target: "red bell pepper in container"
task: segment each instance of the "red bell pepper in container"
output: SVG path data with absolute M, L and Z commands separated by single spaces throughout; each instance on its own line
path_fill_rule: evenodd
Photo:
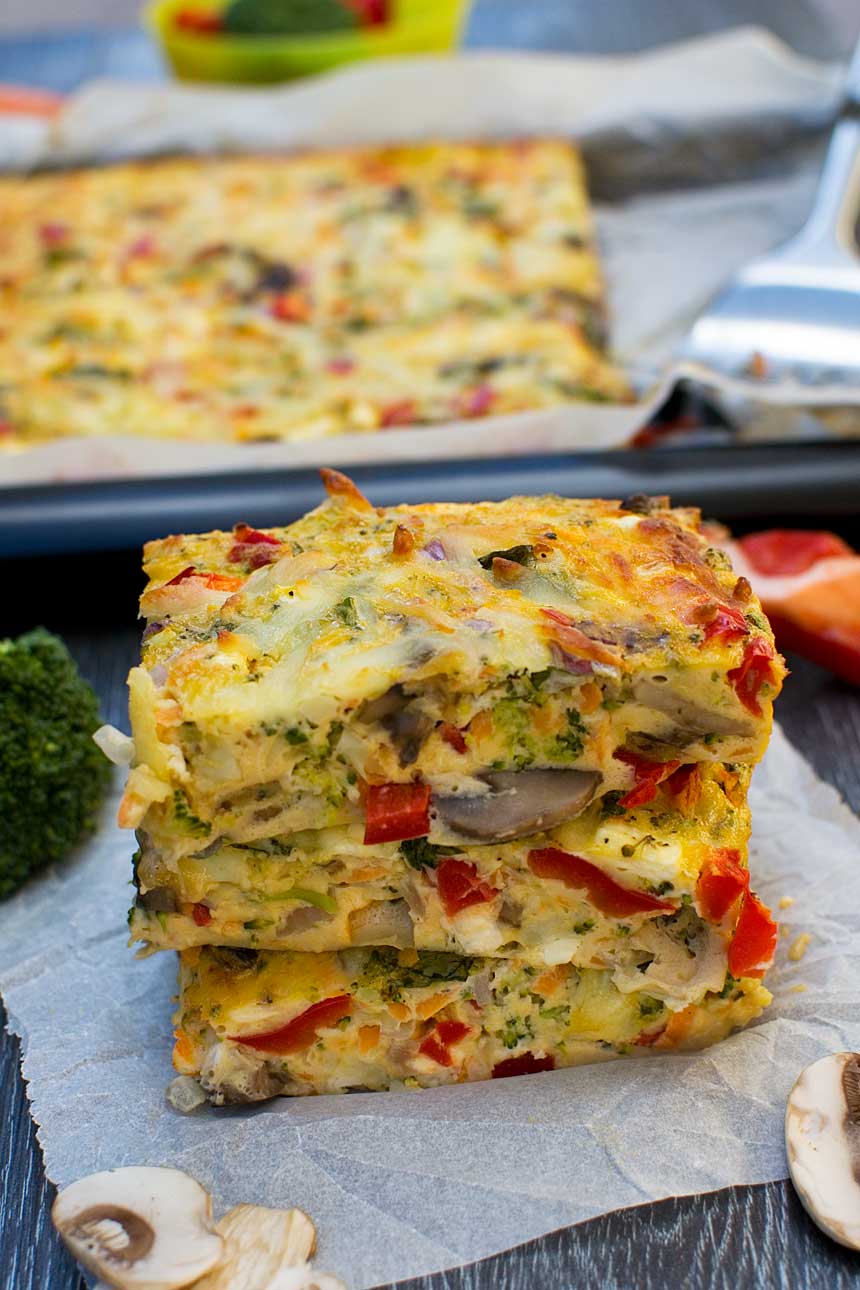
M 860 686 L 860 556 L 838 536 L 825 532 L 798 530 L 772 530 L 750 535 L 725 544 L 738 574 L 747 577 L 767 613 L 780 648 L 797 652 L 823 666 L 851 684 Z

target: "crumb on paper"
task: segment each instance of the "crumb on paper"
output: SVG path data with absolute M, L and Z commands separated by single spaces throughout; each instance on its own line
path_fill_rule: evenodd
M 802 993 L 807 992 L 808 988 L 807 984 L 801 983 L 797 983 L 790 988 L 789 993 Z
M 802 960 L 805 954 L 811 939 L 811 933 L 805 932 L 797 936 L 790 948 L 788 952 L 789 959 L 794 962 L 798 962 Z
M 792 906 L 795 902 L 795 898 L 788 896 L 783 896 L 778 903 L 778 909 L 786 909 Z

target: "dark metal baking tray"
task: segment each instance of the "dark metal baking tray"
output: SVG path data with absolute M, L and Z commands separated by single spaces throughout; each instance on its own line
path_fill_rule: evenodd
M 860 512 L 860 447 L 858 443 L 823 442 L 767 446 L 674 448 L 433 463 L 359 467 L 349 472 L 376 505 L 424 501 L 497 499 L 516 494 L 559 493 L 570 496 L 624 497 L 637 492 L 668 493 L 676 504 L 700 506 L 705 514 L 731 523 L 750 518 L 822 516 L 856 517 Z M 240 520 L 261 526 L 287 523 L 319 503 L 323 494 L 317 470 L 277 470 L 152 480 L 133 480 L 11 488 L 0 493 L 0 557 L 127 549 L 171 532 L 192 532 L 229 526 Z

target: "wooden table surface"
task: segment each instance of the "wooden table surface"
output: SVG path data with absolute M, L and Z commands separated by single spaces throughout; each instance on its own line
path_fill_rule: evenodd
M 556 1233 L 470 1267 L 408 1283 L 415 1290 L 522 1290 L 538 1286 L 609 1290 L 735 1290 L 739 1286 L 772 1287 L 779 1290 L 860 1287 L 860 1257 L 825 1240 L 807 1218 L 787 1181 L 662 1202 L 612 1214 Z M 843 0 L 691 0 L 681 7 L 673 0 L 618 0 L 596 6 L 561 0 L 525 5 L 512 0 L 477 0 L 471 29 L 472 43 L 615 52 L 741 22 L 767 22 L 803 52 L 820 56 L 839 52 L 856 26 L 855 5 Z M 106 720 L 125 725 L 124 677 L 137 652 L 138 633 L 134 626 L 139 578 L 137 553 L 7 562 L 2 567 L 5 615 L 0 623 L 2 636 L 34 626 L 29 604 L 36 586 L 50 578 L 53 599 L 38 610 L 44 624 L 64 636 L 100 696 Z M 20 1074 L 18 1041 L 0 1029 L 0 1290 L 82 1290 L 85 1283 L 53 1232 L 48 1215 L 54 1190 L 46 1180 Z M 836 785 L 856 811 L 860 811 L 860 697 L 803 660 L 789 659 L 793 672 L 779 706 L 779 717 L 789 735 L 823 777 Z M 160 69 L 150 46 L 138 32 L 117 30 L 14 37 L 0 43 L 0 79 L 36 83 L 63 91 L 94 75 L 157 76 Z M 860 519 L 837 528 L 860 547 Z M 64 0 L 57 13 L 72 16 L 75 0 Z

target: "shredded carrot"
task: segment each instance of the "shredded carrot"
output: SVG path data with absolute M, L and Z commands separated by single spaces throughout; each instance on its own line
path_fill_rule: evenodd
M 565 978 L 567 974 L 567 969 L 564 965 L 560 965 L 542 974 L 535 982 L 535 988 L 536 992 L 542 995 L 546 995 L 554 993 Z
M 493 730 L 493 721 L 491 713 L 487 710 L 483 710 L 475 715 L 470 722 L 468 726 L 469 732 L 478 739 L 482 739 L 491 735 Z
M 380 1033 L 380 1027 L 377 1025 L 361 1026 L 358 1031 L 358 1036 L 359 1052 L 365 1054 L 374 1048 L 379 1041 Z
M 394 1002 L 388 1003 L 388 1010 L 392 1017 L 399 1022 L 407 1021 L 410 1017 L 410 1010 L 405 1004 Z
M 449 1001 L 449 996 L 444 993 L 438 993 L 419 1003 L 416 1007 L 416 1014 L 420 1019 L 425 1020 L 433 1016 L 441 1010 Z
M 602 698 L 601 690 L 598 684 L 594 681 L 590 681 L 582 686 L 579 692 L 578 706 L 581 713 L 587 714 L 595 710 L 600 705 Z

